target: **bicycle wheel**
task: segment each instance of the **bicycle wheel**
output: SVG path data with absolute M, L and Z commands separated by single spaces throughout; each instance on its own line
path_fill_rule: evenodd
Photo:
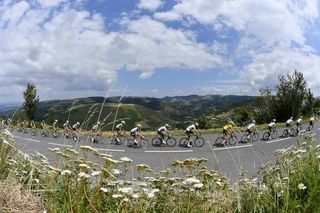
M 235 145 L 238 141 L 238 140 L 237 136 L 233 135 L 234 136 L 230 137 L 228 141 L 229 145 Z
M 194 142 L 194 145 L 197 147 L 202 147 L 204 145 L 205 141 L 202 137 L 197 137 Z
M 298 129 L 291 128 L 290 131 L 290 135 L 291 137 L 295 137 L 298 133 Z
M 278 134 L 277 130 L 275 129 L 274 129 L 271 134 L 271 138 L 273 139 L 277 138 Z
M 270 133 L 269 132 L 265 132 L 263 135 L 263 140 L 267 141 L 268 140 L 269 140 Z
M 289 134 L 288 130 L 287 129 L 283 131 L 282 136 L 283 138 L 287 138 Z
M 224 144 L 224 137 L 218 137 L 215 141 L 214 145 L 219 146 L 223 146 Z
M 154 137 L 151 142 L 152 145 L 155 146 L 160 146 L 161 144 L 161 139 L 157 137 Z
M 186 146 L 188 141 L 188 139 L 186 138 L 181 138 L 179 142 L 179 146 Z
M 134 142 L 133 139 L 128 139 L 127 142 L 126 146 L 127 145 L 129 147 L 133 147 L 134 146 Z
M 255 132 L 254 132 L 251 137 L 252 137 L 252 142 L 257 142 L 259 139 L 259 133 Z
M 248 142 L 248 134 L 244 134 L 241 138 L 241 142 L 246 143 Z
M 36 136 L 37 134 L 37 133 L 34 129 L 31 133 L 32 136 Z
M 140 142 L 140 146 L 145 149 L 147 149 L 149 145 L 149 141 L 147 139 L 143 138 L 142 138 Z
M 175 138 L 171 137 L 167 139 L 166 142 L 167 146 L 172 147 L 174 147 L 175 146 L 177 142 Z

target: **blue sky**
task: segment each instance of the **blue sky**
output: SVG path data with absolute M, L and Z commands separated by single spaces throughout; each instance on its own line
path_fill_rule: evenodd
M 0 102 L 16 102 L 22 100 L 22 92 L 28 81 L 37 85 L 41 100 L 50 99 L 105 95 L 111 86 L 109 95 L 119 95 L 126 89 L 125 95 L 162 97 L 167 96 L 197 94 L 201 95 L 212 94 L 220 94 L 257 95 L 259 88 L 267 86 L 272 87 L 276 84 L 278 75 L 297 70 L 302 71 L 314 93 L 320 96 L 320 33 L 319 4 L 318 0 L 240 0 L 234 1 L 222 0 L 69 0 L 2 0 L 0 6 Z

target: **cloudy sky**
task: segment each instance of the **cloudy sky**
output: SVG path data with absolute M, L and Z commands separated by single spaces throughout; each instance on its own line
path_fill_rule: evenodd
M 126 95 L 148 96 L 161 97 L 165 96 L 197 94 L 241 94 L 256 95 L 259 88 L 266 86 L 274 87 L 278 75 L 296 70 L 302 71 L 316 95 L 320 95 L 320 31 L 319 0 L 157 0 L 0 0 L 0 103 L 21 101 L 23 90 L 28 82 L 32 82 L 38 87 L 40 99 L 49 99 L 105 95 L 108 89 L 113 84 L 110 95 L 119 95 L 126 88 Z

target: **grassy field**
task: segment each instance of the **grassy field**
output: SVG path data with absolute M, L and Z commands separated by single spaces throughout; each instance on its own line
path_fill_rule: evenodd
M 131 159 L 124 157 L 114 160 L 111 155 L 101 153 L 89 146 L 82 146 L 77 150 L 68 148 L 61 150 L 59 148 L 49 149 L 55 160 L 49 165 L 46 157 L 39 153 L 28 155 L 18 150 L 9 132 L 4 131 L 0 138 L 0 194 L 4 195 L 0 201 L 0 209 L 7 212 L 40 212 L 44 210 L 48 212 L 140 212 L 253 212 L 319 212 L 320 190 L 320 146 L 315 144 L 315 140 L 311 132 L 301 136 L 300 147 L 294 146 L 276 151 L 277 157 L 276 164 L 270 163 L 263 165 L 259 171 L 260 179 L 243 176 L 231 186 L 228 178 L 221 175 L 218 171 L 208 170 L 205 166 L 207 159 L 198 159 L 194 158 L 173 161 L 165 171 L 153 171 L 151 167 L 145 164 L 134 165 Z M 132 170 L 138 170 L 137 176 L 132 178 Z M 15 196 L 7 197 L 14 192 Z M 89 160 L 95 158 L 94 162 Z

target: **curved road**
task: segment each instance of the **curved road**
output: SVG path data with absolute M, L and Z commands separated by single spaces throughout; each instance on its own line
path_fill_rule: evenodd
M 255 176 L 261 164 L 276 160 L 275 152 L 277 149 L 286 148 L 297 144 L 298 137 L 280 138 L 268 141 L 260 141 L 253 143 L 244 144 L 240 143 L 234 146 L 218 147 L 210 145 L 206 142 L 204 146 L 200 148 L 194 147 L 190 149 L 178 146 L 172 148 L 168 147 L 157 147 L 149 146 L 148 149 L 138 148 L 130 148 L 122 145 L 98 144 L 92 144 L 93 147 L 105 153 L 111 153 L 114 159 L 118 159 L 125 156 L 133 160 L 134 164 L 144 163 L 150 165 L 154 171 L 160 171 L 171 167 L 170 164 L 174 159 L 182 160 L 193 157 L 198 158 L 206 158 L 208 161 L 205 166 L 209 169 L 216 169 L 231 179 L 235 179 L 245 170 L 249 176 Z M 70 140 L 64 140 L 60 138 L 46 138 L 39 136 L 33 137 L 29 134 L 17 132 L 12 132 L 19 149 L 27 153 L 33 153 L 37 151 L 47 156 L 50 162 L 53 158 L 53 154 L 48 151 L 48 148 L 53 148 L 58 147 L 62 149 L 67 147 L 76 149 L 79 149 L 79 144 L 74 143 Z M 202 135 L 206 141 L 213 141 L 222 134 L 211 134 L 209 135 Z M 320 125 L 315 123 L 314 133 L 316 133 L 317 143 L 319 143 L 319 135 L 317 134 L 320 130 Z M 278 135 L 282 134 L 283 129 L 278 129 Z M 259 131 L 260 139 L 265 131 Z M 89 142 L 85 142 L 80 145 L 91 145 Z M 240 140 L 242 133 L 238 133 L 237 136 Z M 180 138 L 176 138 L 178 143 Z M 152 138 L 148 138 L 150 142 Z

